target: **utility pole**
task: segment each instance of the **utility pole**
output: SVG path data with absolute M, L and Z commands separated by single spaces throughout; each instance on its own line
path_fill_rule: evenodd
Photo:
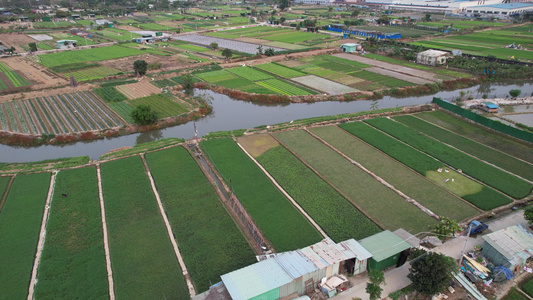
M 461 266 L 463 260 L 464 254 L 469 237 L 471 229 L 471 225 L 470 223 L 467 229 L 467 234 L 464 245 L 462 250 L 461 255 L 459 262 L 459 266 Z

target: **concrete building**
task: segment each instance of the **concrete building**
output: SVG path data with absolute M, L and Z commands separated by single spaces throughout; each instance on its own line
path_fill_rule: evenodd
M 449 55 L 449 53 L 448 52 L 430 49 L 422 52 L 418 53 L 417 58 L 417 63 L 435 66 L 436 65 L 440 65 L 446 63 L 446 60 Z
M 334 0 L 295 0 L 294 3 L 299 4 L 316 5 L 330 5 L 334 3 L 336 1 Z
M 485 17 L 494 17 L 502 19 L 505 19 L 518 16 L 527 12 L 533 11 L 533 3 L 529 2 L 530 3 L 503 3 L 483 5 L 469 7 L 465 10 L 465 15 L 472 17 L 476 16 Z
M 483 236 L 484 243 L 482 253 L 487 258 L 496 266 L 501 265 L 513 271 L 517 267 L 523 267 L 526 263 L 527 259 L 533 256 L 533 235 L 521 226 L 519 225 L 515 225 Z
M 372 256 L 368 261 L 368 269 L 378 269 L 380 270 L 389 267 L 403 265 L 407 259 L 408 252 L 412 246 L 390 231 L 386 230 L 366 238 L 360 241 L 360 244 L 369 251 Z

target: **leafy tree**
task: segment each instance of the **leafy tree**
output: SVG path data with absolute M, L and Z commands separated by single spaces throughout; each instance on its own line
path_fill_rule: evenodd
M 222 51 L 222 55 L 227 59 L 230 59 L 232 57 L 233 53 L 234 52 L 230 49 L 227 48 Z
M 431 14 L 427 13 L 426 14 L 424 18 L 424 21 L 428 22 L 431 21 Z
M 37 46 L 35 42 L 31 42 L 33 43 L 28 43 L 28 45 L 30 49 L 30 51 L 34 52 L 38 50 Z
M 263 53 L 263 49 L 262 45 L 259 45 L 257 48 L 257 55 L 262 55 Z
M 533 224 L 533 207 L 531 207 L 527 208 L 524 212 L 524 218 L 530 223 L 528 224 Z
M 283 17 L 280 17 L 279 21 L 281 22 L 279 23 L 284 23 L 286 20 L 286 18 L 282 16 Z
M 365 289 L 366 291 L 369 295 L 370 300 L 376 300 L 381 299 L 381 293 L 383 289 L 381 288 L 381 284 L 384 283 L 385 279 L 384 277 L 384 273 L 377 269 L 371 269 L 368 274 L 370 282 L 366 287 Z
M 144 60 L 136 60 L 133 64 L 133 68 L 135 72 L 139 74 L 141 76 L 145 75 L 148 68 L 148 63 Z
M 275 52 L 273 48 L 267 48 L 264 52 L 265 55 L 270 56 L 274 56 L 275 54 Z
M 461 231 L 461 227 L 458 225 L 456 221 L 446 217 L 440 217 L 440 222 L 432 227 L 432 232 L 436 234 L 439 239 L 443 239 L 445 237 L 454 235 L 457 231 Z
M 282 11 L 289 7 L 290 5 L 290 1 L 288 0 L 279 0 L 279 6 L 278 6 L 280 10 L 281 11 Z
M 375 21 L 379 24 L 388 24 L 389 22 L 389 17 L 387 15 L 383 15 Z
M 355 10 L 351 13 L 351 17 L 356 17 L 360 14 L 360 10 L 356 9 L 353 9 Z
M 448 283 L 453 277 L 452 272 L 456 272 L 458 268 L 453 258 L 444 255 L 439 253 L 431 252 L 429 254 L 413 262 L 408 277 L 412 282 L 413 288 L 418 292 L 428 296 L 436 294 L 436 293 L 444 290 Z
M 519 89 L 513 89 L 509 91 L 509 95 L 512 97 L 516 97 L 515 98 L 519 96 L 521 96 L 519 95 L 523 92 Z
M 192 76 L 188 74 L 189 75 L 184 76 L 183 79 L 183 87 L 188 95 L 192 95 L 193 93 L 194 84 L 194 80 Z
M 295 31 L 300 31 L 301 29 L 301 28 L 300 24 L 297 24 L 295 29 L 297 30 Z
M 217 50 L 219 46 L 218 47 L 218 43 L 214 42 L 213 41 L 210 45 L 210 46 L 213 50 Z
M 149 105 L 144 104 L 140 104 L 132 110 L 130 115 L 136 124 L 143 125 L 147 125 L 155 123 L 158 119 L 158 115 L 156 111 Z

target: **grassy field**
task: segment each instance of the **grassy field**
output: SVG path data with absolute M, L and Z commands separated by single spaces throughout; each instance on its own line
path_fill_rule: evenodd
M 275 92 L 279 94 L 286 95 L 312 95 L 317 93 L 305 88 L 296 86 L 288 82 L 278 79 L 269 79 L 262 81 L 256 82 L 256 84 L 262 86 Z
M 412 116 L 407 115 L 396 117 L 394 119 L 406 125 L 427 135 L 435 138 L 447 144 L 494 165 L 529 180 L 533 180 L 533 165 L 525 163 L 502 152 L 493 149 L 447 130 L 443 129 L 425 121 Z
M 94 89 L 93 91 L 97 94 L 106 102 L 118 102 L 123 101 L 129 99 L 121 93 L 116 90 L 114 86 L 109 86 L 107 87 L 103 87 Z
M 515 287 L 513 287 L 507 295 L 500 299 L 505 300 L 527 300 L 528 298 L 519 292 L 517 291 Z
M 417 114 L 417 116 L 427 121 L 456 133 L 460 135 L 491 147 L 508 154 L 524 160 L 530 163 L 533 163 L 533 152 L 528 144 L 510 138 L 506 135 L 490 130 L 487 128 L 480 125 L 471 123 L 444 111 L 439 110 L 432 112 L 426 112 Z
M 0 299 L 23 299 L 27 297 L 29 284 L 37 246 L 43 213 L 50 181 L 50 173 L 40 173 L 28 175 L 18 175 L 11 186 L 8 197 L 0 214 L 0 271 Z
M 281 141 L 318 172 L 328 181 L 339 189 L 353 201 L 374 218 L 391 230 L 402 228 L 408 231 L 417 232 L 426 231 L 429 225 L 435 224 L 436 220 L 432 218 L 411 204 L 407 203 L 404 199 L 351 163 L 305 132 L 300 130 L 295 130 L 275 134 Z
M 139 157 L 136 156 L 109 162 L 101 164 L 103 192 L 109 236 L 110 252 L 113 268 L 113 275 L 115 286 L 115 294 L 117 298 L 134 299 L 149 299 L 171 297 L 176 297 L 180 299 L 189 299 L 188 291 L 180 268 L 172 247 L 143 166 Z
M 0 198 L 2 197 L 5 192 L 6 188 L 9 181 L 12 177 L 8 176 L 0 176 Z M 2 209 L 2 208 L 0 205 L 0 213 Z
M 415 130 L 386 118 L 377 118 L 364 121 L 369 124 L 436 158 L 449 165 L 479 180 L 492 187 L 501 191 L 514 198 L 518 199 L 526 196 L 531 190 L 533 186 L 525 181 L 469 156 L 438 141 L 436 141 L 426 136 L 421 135 Z
M 154 94 L 149 96 L 126 101 L 133 108 L 141 104 L 145 104 L 149 105 L 158 113 L 158 117 L 162 118 L 180 115 L 181 114 L 187 112 L 187 109 L 177 102 L 173 101 L 173 96 L 169 94 Z
M 237 68 L 233 68 L 227 69 L 227 71 L 251 81 L 257 81 L 274 78 L 273 76 L 267 73 L 261 71 L 257 69 L 249 67 L 235 67 Z
M 57 66 L 65 64 L 81 62 L 100 61 L 125 57 L 136 55 L 144 53 L 143 51 L 127 47 L 115 46 L 110 46 L 106 47 L 103 47 L 91 49 L 60 52 L 40 55 L 41 62 L 44 66 L 49 67 Z
M 327 127 L 318 127 L 310 130 L 315 134 L 352 159 L 360 163 L 366 168 L 424 206 L 440 216 L 445 216 L 455 220 L 462 220 L 478 213 L 478 211 L 458 198 L 454 196 L 444 189 L 436 185 L 431 181 L 421 176 L 390 157 L 378 151 L 374 148 L 355 138 L 351 134 L 344 132 L 337 126 L 329 126 Z
M 94 298 L 104 299 L 108 297 L 108 285 L 103 240 L 102 228 L 96 172 L 95 167 L 86 167 L 61 171 L 57 174 L 49 219 L 47 225 L 47 233 L 41 260 L 38 271 L 38 282 L 35 289 L 35 299 L 42 299 L 60 298 L 65 299 L 80 299 L 85 298 L 89 295 Z M 68 197 L 62 197 L 64 193 Z
M 356 136 L 397 160 L 455 194 L 470 202 L 481 209 L 487 210 L 512 202 L 509 198 L 486 186 L 484 186 L 470 179 L 463 175 L 452 170 L 448 173 L 444 172 L 438 172 L 437 169 L 444 167 L 443 163 L 423 153 L 418 151 L 407 145 L 361 122 L 353 122 L 338 125 L 343 129 Z M 446 179 L 453 179 L 453 182 L 446 182 Z
M 78 81 L 83 81 L 94 80 L 103 78 L 107 76 L 113 75 L 121 72 L 120 70 L 112 68 L 105 66 L 101 66 L 97 67 L 91 68 L 71 72 L 63 73 L 62 75 L 68 78 L 73 77 Z
M 286 149 L 278 143 L 269 135 L 254 135 L 238 139 L 240 143 L 250 152 L 254 151 L 255 145 L 270 145 L 270 148 L 256 157 L 263 166 L 291 196 L 319 225 L 334 241 L 338 242 L 353 238 L 358 240 L 379 232 L 380 228 L 330 186 Z
M 149 153 L 146 157 L 158 189 L 159 193 L 189 272 L 199 292 L 206 291 L 212 283 L 218 282 L 221 275 L 248 265 L 255 261 L 254 253 L 237 227 L 219 200 L 217 195 L 195 161 L 183 147 L 174 147 L 170 149 Z
M 265 64 L 257 65 L 256 67 L 260 69 L 284 78 L 290 78 L 303 76 L 308 75 L 304 73 L 285 66 L 274 63 L 267 63 Z
M 223 177 L 226 183 L 230 184 L 239 200 L 266 236 L 277 250 L 281 252 L 305 247 L 321 240 L 321 236 L 318 232 L 281 193 L 261 171 L 230 138 L 207 140 L 201 143 L 201 147 Z

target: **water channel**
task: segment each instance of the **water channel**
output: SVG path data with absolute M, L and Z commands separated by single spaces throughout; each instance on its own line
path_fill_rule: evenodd
M 202 90 L 195 93 L 200 94 L 207 94 L 212 96 L 213 113 L 196 121 L 199 137 L 211 132 L 249 128 L 263 125 L 270 125 L 299 119 L 371 110 L 374 101 L 330 102 L 279 104 L 258 104 L 231 99 L 227 96 Z M 189 139 L 194 136 L 193 122 L 184 124 L 164 129 L 113 138 L 60 145 L 44 145 L 36 147 L 27 147 L 0 145 L 0 162 L 25 162 L 86 155 L 97 160 L 102 154 L 117 148 L 139 144 L 160 139 L 173 137 Z M 511 89 L 520 89 L 523 96 L 533 94 L 533 81 L 516 83 L 496 83 L 480 85 L 465 89 L 452 91 L 444 91 L 436 94 L 416 97 L 396 98 L 387 96 L 377 101 L 378 109 L 430 103 L 433 97 L 439 97 L 446 100 L 451 100 L 457 97 L 461 91 L 467 92 L 475 98 L 480 98 L 485 93 L 491 98 L 506 97 Z

